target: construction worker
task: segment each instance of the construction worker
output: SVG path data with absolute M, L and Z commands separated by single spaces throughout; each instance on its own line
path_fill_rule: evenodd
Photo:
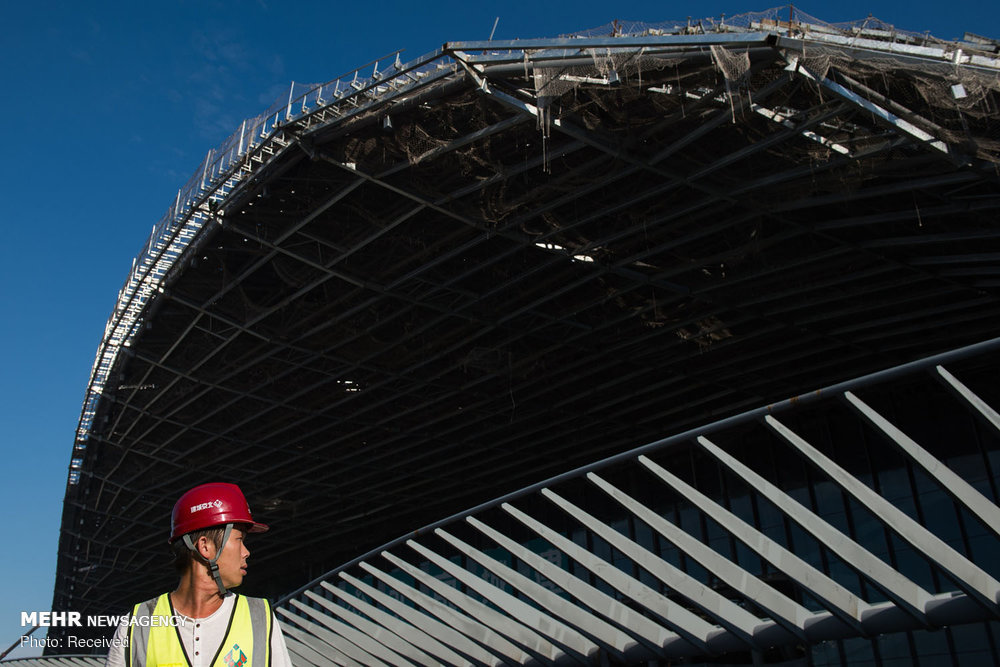
M 268 526 L 254 521 L 243 493 L 236 484 L 211 483 L 198 486 L 183 494 L 173 507 L 170 541 L 180 579 L 176 589 L 134 606 L 127 622 L 118 627 L 106 665 L 110 667 L 292 667 L 281 630 L 266 600 L 238 595 L 228 590 L 240 585 L 246 575 L 249 552 L 244 542 L 247 534 L 268 531 Z

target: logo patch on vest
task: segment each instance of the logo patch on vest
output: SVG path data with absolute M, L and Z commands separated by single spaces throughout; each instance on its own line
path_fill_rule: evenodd
M 247 661 L 247 657 L 237 644 L 234 644 L 232 649 L 224 656 L 224 662 L 229 667 L 244 667 Z

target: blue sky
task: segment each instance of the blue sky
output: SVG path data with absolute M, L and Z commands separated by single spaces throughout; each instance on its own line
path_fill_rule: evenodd
M 776 5 L 709 1 L 659 2 L 523 2 L 301 2 L 282 4 L 274 0 L 225 3 L 212 1 L 55 3 L 0 0 L 0 91 L 6 123 L 0 144 L 0 230 L 0 299 L 4 361 L 0 375 L 0 410 L 4 459 L 0 469 L 0 503 L 4 535 L 0 558 L 0 652 L 21 636 L 19 611 L 50 609 L 61 511 L 74 432 L 97 346 L 132 259 L 208 150 L 287 91 L 290 81 L 319 83 L 403 47 L 403 60 L 415 58 L 450 40 L 487 39 L 498 16 L 495 39 L 542 37 L 600 26 L 614 19 L 652 22 L 763 10 Z M 1000 39 L 1000 3 L 984 0 L 948 6 L 927 2 L 845 0 L 837 3 L 800 4 L 804 11 L 828 21 L 857 20 L 871 14 L 898 27 L 950 39 L 969 31 Z M 38 654 L 18 649 L 9 658 Z

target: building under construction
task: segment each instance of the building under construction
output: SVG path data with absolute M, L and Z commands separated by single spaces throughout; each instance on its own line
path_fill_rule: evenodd
M 73 448 L 61 532 L 53 609 L 112 615 L 173 585 L 166 540 L 171 507 L 180 491 L 206 481 L 237 482 L 271 532 L 255 543 L 246 593 L 272 598 L 296 665 L 523 664 L 1000 664 L 1000 386 L 1000 42 L 970 34 L 949 43 L 870 21 L 834 25 L 785 9 L 691 22 L 612 26 L 559 38 L 452 43 L 408 63 L 395 54 L 321 85 L 300 86 L 211 151 L 155 229 L 121 292 L 99 348 Z

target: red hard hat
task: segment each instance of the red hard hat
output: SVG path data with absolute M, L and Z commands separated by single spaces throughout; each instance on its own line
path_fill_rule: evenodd
M 173 542 L 186 533 L 229 523 L 246 524 L 251 525 L 247 532 L 256 533 L 267 531 L 268 525 L 254 522 L 246 499 L 238 486 L 230 483 L 207 483 L 193 488 L 182 495 L 173 508 L 171 520 L 171 533 L 169 542 Z

